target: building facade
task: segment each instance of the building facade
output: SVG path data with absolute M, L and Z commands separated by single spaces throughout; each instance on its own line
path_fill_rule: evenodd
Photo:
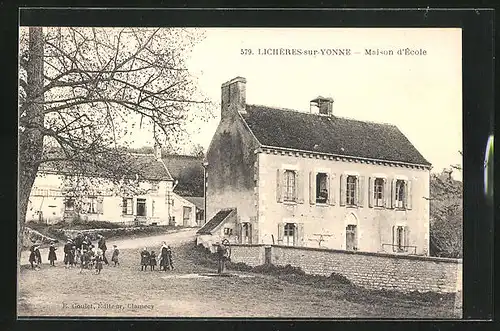
M 360 121 L 333 116 L 333 99 L 320 97 L 311 101 L 309 113 L 246 104 L 246 79 L 238 77 L 222 85 L 221 120 L 207 153 L 207 219 L 212 218 L 220 210 L 230 208 L 236 209 L 235 231 L 225 237 L 241 243 L 263 243 L 351 250 L 428 255 L 429 239 L 429 196 L 430 164 L 394 125 Z
M 174 192 L 175 182 L 160 157 L 150 154 L 134 154 L 128 160 L 130 169 L 136 169 L 135 178 L 128 178 L 117 181 L 95 173 L 91 176 L 76 175 L 62 164 L 48 164 L 40 168 L 33 186 L 29 201 L 26 220 L 51 224 L 63 221 L 104 221 L 122 224 L 126 226 L 133 225 L 162 225 L 197 226 L 195 210 L 195 206 Z

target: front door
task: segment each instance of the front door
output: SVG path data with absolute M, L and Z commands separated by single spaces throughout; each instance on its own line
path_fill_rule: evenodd
M 189 226 L 189 222 L 191 217 L 191 207 L 186 207 L 185 205 L 183 208 L 183 226 Z
M 346 230 L 346 250 L 356 250 L 356 245 L 357 247 L 356 240 L 356 225 L 347 225 Z

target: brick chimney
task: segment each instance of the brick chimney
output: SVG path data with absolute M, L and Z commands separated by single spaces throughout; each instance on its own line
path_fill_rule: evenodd
M 221 85 L 221 118 L 227 117 L 229 112 L 237 111 L 242 114 L 246 114 L 246 79 L 242 77 L 237 77 Z
M 318 96 L 318 97 L 310 101 L 310 109 L 311 113 L 316 113 L 316 112 L 321 115 L 326 115 L 331 116 L 332 114 L 333 99 L 331 98 L 327 98 L 320 96 Z

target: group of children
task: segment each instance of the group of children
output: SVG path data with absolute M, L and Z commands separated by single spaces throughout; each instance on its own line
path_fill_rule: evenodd
M 83 237 L 79 234 L 75 239 L 68 239 L 63 249 L 64 253 L 64 262 L 65 268 L 71 268 L 80 265 L 80 273 L 85 269 L 95 269 L 95 273 L 99 275 L 103 267 L 103 263 L 108 264 L 105 254 L 106 249 L 104 237 L 99 236 L 98 249 L 94 246 L 88 236 Z M 159 261 L 160 269 L 165 271 L 174 269 L 171 247 L 162 242 L 162 246 L 160 249 Z M 155 270 L 157 263 L 157 254 L 153 251 L 148 251 L 146 247 L 140 252 L 141 260 L 141 271 L 144 270 L 149 266 L 151 271 Z M 30 249 L 30 255 L 29 260 L 32 269 L 39 270 L 42 261 L 39 249 L 39 244 L 35 244 Z M 48 259 L 51 266 L 55 266 L 55 262 L 57 259 L 55 243 L 51 242 L 49 249 Z M 113 251 L 111 260 L 114 266 L 119 266 L 119 252 L 117 245 L 113 245 Z
M 161 272 L 162 268 L 165 271 L 174 269 L 172 257 L 172 252 L 171 247 L 167 245 L 164 241 L 160 250 L 160 259 L 159 263 Z M 145 247 L 140 254 L 141 260 L 140 258 L 141 264 L 141 271 L 146 271 L 149 265 L 151 271 L 155 270 L 157 263 L 157 254 L 153 251 L 149 252 Z

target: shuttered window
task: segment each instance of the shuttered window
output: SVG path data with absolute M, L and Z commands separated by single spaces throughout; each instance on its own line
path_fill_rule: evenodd
M 285 170 L 284 175 L 284 200 L 287 201 L 296 201 L 297 194 L 296 193 L 296 172 L 292 170 Z
M 346 195 L 346 204 L 350 206 L 353 206 L 357 204 L 356 202 L 357 194 L 357 177 L 355 176 L 349 175 L 348 177 L 347 175 Z

